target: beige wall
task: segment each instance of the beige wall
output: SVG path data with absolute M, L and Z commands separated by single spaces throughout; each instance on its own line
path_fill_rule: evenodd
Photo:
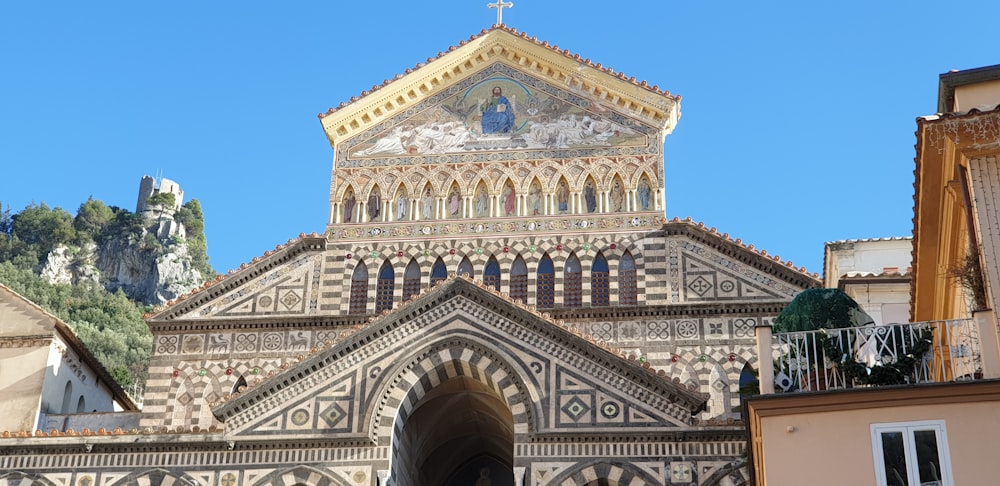
M 46 345 L 41 347 L 27 348 L 0 348 L 0 420 L 0 431 L 31 431 L 36 430 L 42 393 L 42 388 L 46 372 L 46 365 L 50 347 Z
M 964 112 L 978 107 L 987 106 L 991 109 L 1000 104 L 1000 80 L 989 81 L 956 87 L 954 93 L 954 104 L 953 111 L 960 112 Z
M 868 407 L 862 404 L 825 404 L 824 393 L 802 398 L 816 402 L 806 406 L 798 405 L 782 410 L 763 411 L 765 416 L 752 412 L 751 425 L 754 443 L 757 485 L 826 484 L 874 484 L 875 472 L 870 426 L 874 424 L 932 420 L 944 420 L 954 484 L 995 484 L 995 437 L 1000 436 L 1000 398 L 994 395 L 988 400 L 977 398 L 972 401 L 953 390 L 929 400 L 896 396 Z M 850 395 L 876 395 L 884 392 L 875 389 L 856 392 Z M 943 402 L 914 405 L 907 404 L 920 401 Z M 843 411 L 844 405 L 853 409 Z M 946 403 L 955 400 L 959 403 Z

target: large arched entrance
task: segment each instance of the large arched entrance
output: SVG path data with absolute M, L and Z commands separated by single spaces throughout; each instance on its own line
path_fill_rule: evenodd
M 418 486 L 469 486 L 474 485 L 513 486 L 513 454 L 514 426 L 512 413 L 503 399 L 485 384 L 468 377 L 458 375 L 434 387 L 417 402 L 396 437 L 398 444 L 394 467 L 395 484 Z

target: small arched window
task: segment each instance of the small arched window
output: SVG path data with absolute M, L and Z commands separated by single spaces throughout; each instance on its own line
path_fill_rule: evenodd
M 475 278 L 473 267 L 468 257 L 464 257 L 460 263 L 458 267 L 457 276 L 463 276 L 468 273 L 469 278 Z
M 509 294 L 512 299 L 516 301 L 527 302 L 528 278 L 528 274 L 526 264 L 521 256 L 517 256 L 512 264 L 510 272 L 510 289 Z
M 353 273 L 351 283 L 351 290 L 349 304 L 349 314 L 363 314 L 367 312 L 368 273 L 367 268 L 364 262 L 359 262 Z
M 580 262 L 575 253 L 571 253 L 564 266 L 563 289 L 563 305 L 567 307 L 579 307 L 582 303 L 582 271 Z
M 440 257 L 439 257 L 434 264 L 432 268 L 431 275 L 431 285 L 434 286 L 439 282 L 447 279 L 448 274 L 447 272 L 447 268 Z
M 637 305 L 637 300 L 636 269 L 634 260 L 629 252 L 625 252 L 620 259 L 618 269 L 619 301 L 619 305 Z
M 393 306 L 393 300 L 395 276 L 393 267 L 387 259 L 383 264 L 379 272 L 376 289 L 376 313 L 380 313 L 387 310 L 391 310 Z
M 86 412 L 86 408 L 85 397 L 81 395 L 78 400 L 76 409 L 76 413 L 82 413 Z
M 483 281 L 485 285 L 499 292 L 500 290 L 500 267 L 495 257 L 491 256 L 485 267 Z
M 603 254 L 598 252 L 594 259 L 591 269 L 591 305 L 595 307 L 609 305 L 609 269 L 607 261 Z
M 71 413 L 71 409 L 73 390 L 73 386 L 71 381 L 67 381 L 64 390 L 64 395 L 60 412 L 63 413 Z
M 538 308 L 552 308 L 554 305 L 554 287 L 555 279 L 553 262 L 547 254 L 544 254 L 538 265 L 536 288 L 536 304 Z
M 414 296 L 420 294 L 420 283 L 421 277 L 419 264 L 417 263 L 416 259 L 412 259 L 405 269 L 403 287 L 403 301 L 407 301 Z
M 248 386 L 247 382 L 243 376 L 241 375 L 237 380 L 232 389 L 230 394 L 234 394 L 241 391 L 241 387 L 245 388 Z

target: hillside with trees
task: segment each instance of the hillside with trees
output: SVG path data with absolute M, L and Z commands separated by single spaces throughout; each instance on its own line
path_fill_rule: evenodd
M 193 198 L 174 212 L 173 195 L 160 193 L 148 200 L 149 206 L 157 208 L 156 216 L 134 213 L 91 198 L 81 204 L 75 215 L 61 208 L 52 208 L 43 203 L 31 205 L 16 213 L 0 205 L 0 282 L 66 322 L 124 388 L 145 383 L 153 338 L 141 316 L 153 306 L 198 286 L 216 275 L 208 261 L 203 215 L 199 201 Z M 166 218 L 183 226 L 181 233 L 165 237 L 157 232 Z

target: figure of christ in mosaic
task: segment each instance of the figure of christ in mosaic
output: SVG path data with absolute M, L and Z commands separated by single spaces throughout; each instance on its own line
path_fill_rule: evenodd
M 514 109 L 512 103 L 502 93 L 502 89 L 499 85 L 492 88 L 492 98 L 479 100 L 479 105 L 482 116 L 481 126 L 483 134 L 506 133 L 510 133 L 514 126 Z
M 509 181 L 504 187 L 502 194 L 504 212 L 505 216 L 516 216 L 516 193 Z

